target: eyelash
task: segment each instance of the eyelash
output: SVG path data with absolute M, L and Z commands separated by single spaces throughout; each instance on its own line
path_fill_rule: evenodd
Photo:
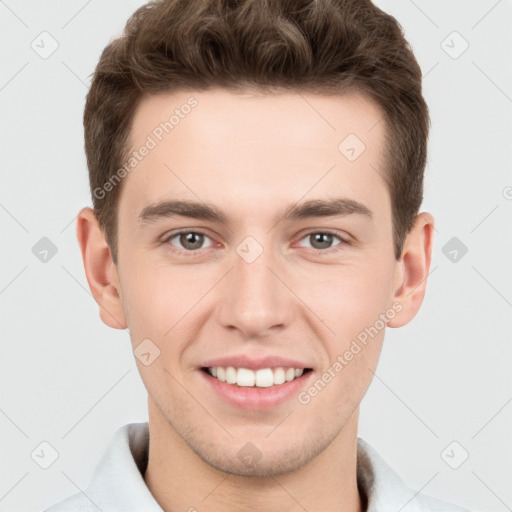
M 304 235 L 299 241 L 301 241 L 306 238 L 315 234 L 327 234 L 335 237 L 339 239 L 340 243 L 332 247 L 325 249 L 308 248 L 313 254 L 321 256 L 342 250 L 343 246 L 351 245 L 349 241 L 344 238 L 341 233 L 335 230 L 322 230 L 320 231 L 312 231 Z M 166 245 L 169 251 L 178 255 L 186 255 L 189 257 L 199 254 L 202 249 L 192 250 L 179 249 L 173 246 L 169 241 L 183 234 L 199 234 L 204 236 L 210 238 L 207 234 L 199 230 L 182 230 L 180 231 L 174 232 L 167 236 L 162 242 Z

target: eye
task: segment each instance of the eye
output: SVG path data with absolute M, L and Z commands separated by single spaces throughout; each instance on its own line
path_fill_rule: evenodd
M 200 232 L 190 231 L 184 231 L 172 234 L 163 241 L 173 246 L 177 244 L 181 244 L 176 249 L 172 246 L 172 250 L 176 250 L 178 252 L 193 252 L 198 250 L 204 248 L 203 245 L 206 239 L 210 240 L 210 244 L 205 247 L 211 246 L 212 244 L 210 238 L 206 235 Z M 172 241 L 177 240 L 176 243 Z
M 335 233 L 320 231 L 322 232 L 316 232 L 310 233 L 300 240 L 306 240 L 310 242 L 313 249 L 323 252 L 328 252 L 325 250 L 331 249 L 336 246 L 348 244 L 348 242 Z M 338 239 L 340 243 L 333 245 L 333 239 Z M 299 243 L 300 246 L 305 246 L 301 243 Z

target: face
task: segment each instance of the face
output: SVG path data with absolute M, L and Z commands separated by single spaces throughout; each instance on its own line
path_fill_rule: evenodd
M 278 475 L 301 467 L 346 433 L 356 431 L 358 407 L 370 383 L 381 349 L 385 327 L 394 307 L 394 293 L 400 283 L 393 251 L 390 195 L 382 177 L 384 132 L 381 110 L 358 94 L 333 97 L 291 93 L 267 95 L 214 90 L 156 95 L 142 102 L 136 111 L 130 141 L 133 152 L 145 144 L 151 147 L 124 179 L 118 214 L 118 261 L 116 272 L 123 311 L 134 349 L 150 353 L 136 362 L 149 396 L 150 418 L 172 431 L 205 462 L 224 471 L 242 475 Z M 178 109 L 172 130 L 164 123 Z

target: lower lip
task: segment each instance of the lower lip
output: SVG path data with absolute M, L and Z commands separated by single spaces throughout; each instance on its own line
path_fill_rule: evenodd
M 263 410 L 273 408 L 285 402 L 296 395 L 307 383 L 314 371 L 310 371 L 291 381 L 286 382 L 282 384 L 268 387 L 246 387 L 229 384 L 221 381 L 202 370 L 198 370 L 206 382 L 216 394 L 233 406 L 238 408 L 252 410 Z

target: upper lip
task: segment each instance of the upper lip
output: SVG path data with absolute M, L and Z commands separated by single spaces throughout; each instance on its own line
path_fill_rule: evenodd
M 274 357 L 270 355 L 257 357 L 255 356 L 252 357 L 245 354 L 238 355 L 235 355 L 212 359 L 205 362 L 200 367 L 226 367 L 231 366 L 237 368 L 245 368 L 255 370 L 266 368 L 275 368 L 279 367 L 288 368 L 295 368 L 299 369 L 304 368 L 310 368 L 312 367 L 300 361 L 275 355 Z

